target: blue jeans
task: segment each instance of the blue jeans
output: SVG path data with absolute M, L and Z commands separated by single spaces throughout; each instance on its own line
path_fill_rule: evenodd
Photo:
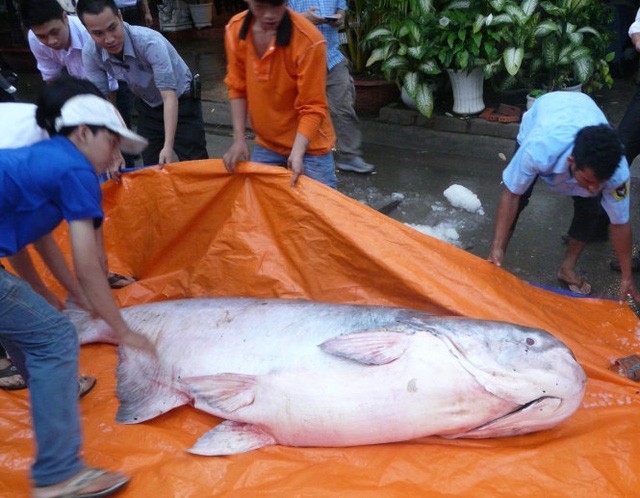
M 28 383 L 30 392 L 32 422 L 37 445 L 36 459 L 32 467 L 32 478 L 37 486 L 47 486 L 66 480 L 84 468 L 80 455 L 82 441 L 78 403 L 78 359 L 79 347 L 77 334 L 72 324 L 24 281 L 0 268 L 0 340 L 9 353 L 13 362 Z
M 315 155 L 305 154 L 303 159 L 304 171 L 304 175 L 309 177 L 334 189 L 337 187 L 337 180 L 335 172 L 335 165 L 332 151 L 322 155 Z M 269 165 L 287 167 L 287 161 L 288 157 L 274 152 L 255 143 L 251 156 L 251 161 Z

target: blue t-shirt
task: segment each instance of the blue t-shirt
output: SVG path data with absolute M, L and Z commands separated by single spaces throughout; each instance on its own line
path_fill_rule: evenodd
M 576 135 L 583 127 L 604 124 L 608 124 L 606 117 L 590 97 L 581 92 L 551 92 L 538 98 L 532 108 L 524 114 L 517 139 L 520 147 L 503 172 L 503 182 L 507 189 L 513 193 L 521 195 L 527 190 L 537 176 L 546 182 L 552 191 L 569 196 L 592 197 L 599 194 L 590 192 L 579 185 L 570 172 L 567 160 L 572 153 Z M 613 224 L 623 224 L 629 220 L 629 183 L 630 175 L 627 160 L 623 155 L 612 177 L 602 184 L 602 205 Z
M 97 175 L 92 165 L 85 157 L 68 139 L 61 136 L 56 136 L 51 139 L 40 142 L 28 147 L 0 150 L 0 257 L 10 256 L 28 244 L 33 242 L 50 232 L 64 219 L 68 221 L 92 218 L 98 227 L 104 215 L 101 206 L 102 196 Z

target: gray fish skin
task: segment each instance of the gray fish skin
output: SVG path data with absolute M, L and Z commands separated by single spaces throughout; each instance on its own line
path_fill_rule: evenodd
M 403 441 L 434 435 L 450 438 L 484 438 L 516 435 L 552 428 L 576 411 L 584 395 L 586 376 L 569 349 L 546 331 L 500 322 L 436 316 L 417 311 L 391 307 L 350 305 L 274 299 L 224 298 L 168 301 L 124 308 L 121 313 L 132 328 L 148 336 L 157 349 L 158 362 L 131 348 L 119 347 L 117 395 L 121 403 L 116 418 L 119 423 L 140 423 L 186 404 L 226 420 L 201 437 L 190 452 L 205 455 L 236 454 L 268 445 L 338 447 Z M 81 340 L 114 342 L 109 329 L 98 321 L 75 319 Z

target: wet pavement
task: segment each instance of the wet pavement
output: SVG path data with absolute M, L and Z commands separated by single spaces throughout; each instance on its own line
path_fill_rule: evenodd
M 513 149 L 513 140 L 486 136 L 461 137 L 459 133 L 446 133 L 413 126 L 393 128 L 395 133 L 388 133 L 392 126 L 373 116 L 362 120 L 364 158 L 377 166 L 376 173 L 369 175 L 338 172 L 338 188 L 341 193 L 376 208 L 400 200 L 399 204 L 388 212 L 389 216 L 401 222 L 418 226 L 423 232 L 425 227 L 447 228 L 450 242 L 482 258 L 486 257 L 492 237 L 493 218 L 502 189 L 500 184 L 501 172 Z M 522 215 L 506 256 L 503 267 L 526 281 L 549 287 L 559 287 L 556 272 L 565 251 L 561 237 L 569 226 L 572 210 L 572 199 L 551 193 L 541 183 L 536 189 L 529 205 Z M 225 74 L 222 29 L 216 28 L 198 33 L 198 38 L 170 37 L 191 68 L 201 74 L 203 85 L 203 109 L 207 126 L 207 140 L 210 157 L 221 157 L 231 142 L 229 114 L 225 88 L 222 80 Z M 578 264 L 578 271 L 592 284 L 596 297 L 618 298 L 619 274 L 609 270 L 609 262 L 614 255 L 610 242 L 589 245 Z M 594 96 L 614 125 L 618 124 L 635 89 L 632 75 L 622 79 L 616 79 L 612 90 L 600 91 Z M 442 194 L 452 184 L 462 185 L 477 195 L 484 209 L 484 215 L 453 207 Z M 18 97 L 22 101 L 31 101 L 41 85 L 38 74 L 21 74 Z M 635 234 L 640 233 L 640 220 L 638 216 L 638 165 L 632 169 L 632 221 Z M 640 274 L 636 281 L 640 287 Z

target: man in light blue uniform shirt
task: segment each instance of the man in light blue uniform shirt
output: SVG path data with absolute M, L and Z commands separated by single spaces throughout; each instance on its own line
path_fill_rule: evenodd
M 606 239 L 609 222 L 612 242 L 621 266 L 622 278 L 620 293 L 621 300 L 628 294 L 639 298 L 631 273 L 632 236 L 629 218 L 629 169 L 617 133 L 608 125 L 606 117 L 590 97 L 580 92 L 552 92 L 537 99 L 533 107 L 524 115 L 517 139 L 517 150 L 503 173 L 504 190 L 497 209 L 493 239 L 488 260 L 501 267 L 508 243 L 513 232 L 519 215 L 526 205 L 538 178 L 546 182 L 552 191 L 573 197 L 574 203 L 574 216 L 568 232 L 569 238 L 565 255 L 557 276 L 571 291 L 581 294 L 590 294 L 591 286 L 579 277 L 575 269 L 578 258 L 587 243 Z
M 163 35 L 146 27 L 132 26 L 124 22 L 120 13 L 113 0 L 80 0 L 77 5 L 78 15 L 95 43 L 86 43 L 83 48 L 83 61 L 88 79 L 107 97 L 109 91 L 107 83 L 109 75 L 121 81 L 125 81 L 136 98 L 134 104 L 138 114 L 137 132 L 149 141 L 149 145 L 142 153 L 144 165 L 157 164 L 163 165 L 172 162 L 174 149 L 180 161 L 208 158 L 199 90 L 189 69 L 175 49 Z
M 376 168 L 363 160 L 361 146 L 361 133 L 359 127 L 359 121 L 354 108 L 355 98 L 355 89 L 346 59 L 340 50 L 340 45 L 338 29 L 344 24 L 345 14 L 347 8 L 346 0 L 288 0 L 288 5 L 291 9 L 304 15 L 306 19 L 315 25 L 323 35 L 327 43 L 327 66 L 326 95 L 332 120 L 336 134 L 337 146 L 337 154 L 336 165 L 340 170 L 361 173 L 372 173 Z

